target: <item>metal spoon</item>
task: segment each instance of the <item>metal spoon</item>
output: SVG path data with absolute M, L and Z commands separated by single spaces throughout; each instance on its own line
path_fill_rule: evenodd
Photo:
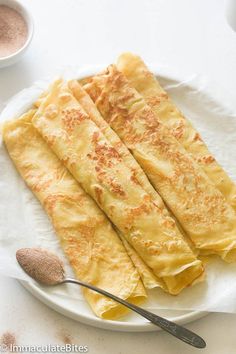
M 205 348 L 206 344 L 204 340 L 199 336 L 191 331 L 175 323 L 157 315 L 146 310 L 140 307 L 130 303 L 102 289 L 86 283 L 82 281 L 76 280 L 72 278 L 65 278 L 62 282 L 57 284 L 70 283 L 77 284 L 83 286 L 99 293 L 106 296 L 127 307 L 147 319 L 154 324 L 172 335 L 188 344 L 197 348 Z
M 71 283 L 83 286 L 110 298 L 123 305 L 147 319 L 154 324 L 169 333 L 188 344 L 197 348 L 205 348 L 206 344 L 204 340 L 196 334 L 185 328 L 177 324 L 159 316 L 144 309 L 128 302 L 102 289 L 82 281 L 71 278 L 66 278 L 63 262 L 54 254 L 45 250 L 37 248 L 25 248 L 17 251 L 16 254 L 17 261 L 27 274 L 40 283 L 50 286 L 58 285 L 66 283 Z

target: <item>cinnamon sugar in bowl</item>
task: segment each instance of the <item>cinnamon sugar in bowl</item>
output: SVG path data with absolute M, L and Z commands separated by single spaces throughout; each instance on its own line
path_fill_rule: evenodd
M 31 16 L 22 4 L 15 0 L 0 0 L 0 68 L 11 65 L 20 59 L 28 47 L 31 41 L 33 34 L 33 21 Z

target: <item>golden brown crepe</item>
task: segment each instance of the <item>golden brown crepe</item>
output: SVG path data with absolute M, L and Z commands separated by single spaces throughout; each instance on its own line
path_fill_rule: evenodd
M 138 303 L 146 298 L 146 294 L 140 278 L 118 236 L 112 227 L 110 222 L 92 199 L 87 195 L 45 142 L 31 123 L 35 111 L 32 110 L 16 120 L 4 124 L 3 135 L 4 141 L 11 157 L 22 177 L 41 203 L 50 218 L 58 236 L 62 247 L 78 279 L 91 283 L 133 303 Z M 97 316 L 111 319 L 122 315 L 126 312 L 125 308 L 112 300 L 87 289 L 83 288 L 84 296 Z
M 161 198 L 150 183 L 147 177 L 140 166 L 127 148 L 122 142 L 118 135 L 113 131 L 109 125 L 103 118 L 91 98 L 83 88 L 76 80 L 73 80 L 68 83 L 69 88 L 77 100 L 89 117 L 97 126 L 112 145 L 117 151 L 120 155 L 127 166 L 132 169 L 134 175 L 138 182 L 140 183 L 147 193 L 151 195 L 153 200 L 159 208 L 163 208 L 163 212 L 168 213 Z
M 161 86 L 154 75 L 149 70 L 141 58 L 130 53 L 124 53 L 119 58 L 117 64 L 118 69 L 126 76 L 130 83 L 145 99 L 157 116 L 160 121 L 168 127 L 176 138 L 193 157 L 196 161 L 203 169 L 208 176 L 236 211 L 236 185 L 217 162 L 210 152 L 197 131 L 177 107 L 169 97 L 165 90 Z
M 89 116 L 99 128 L 112 145 L 118 152 L 127 166 L 131 169 L 136 179 L 147 193 L 151 195 L 153 201 L 157 206 L 163 210 L 163 213 L 169 214 L 161 198 L 151 184 L 140 166 L 115 132 L 111 128 L 108 123 L 104 120 L 93 101 L 77 80 L 72 80 L 67 84 L 75 97 Z M 139 272 L 146 289 L 150 289 L 156 287 L 164 288 L 163 282 L 154 275 L 152 271 L 140 257 L 132 246 L 126 241 L 124 236 L 120 234 L 123 243 L 135 266 Z M 185 235 L 183 230 L 181 229 L 181 233 L 184 235 L 192 250 L 197 254 L 193 244 L 189 242 L 189 238 Z M 178 228 L 181 227 L 178 223 Z M 173 218 L 175 216 L 169 215 Z M 86 84 L 87 81 L 83 80 Z
M 236 261 L 236 215 L 234 210 L 227 202 L 225 198 L 197 163 L 191 157 L 168 129 L 161 122 L 139 93 L 131 86 L 125 76 L 113 65 L 108 68 L 105 72 L 92 78 L 89 84 L 84 86 L 96 104 L 102 115 L 130 150 L 145 172 L 154 186 L 186 232 L 192 240 L 195 246 L 205 253 L 212 254 L 217 254 L 227 261 Z
M 162 280 L 162 279 L 156 277 L 151 268 L 147 266 L 147 265 L 142 259 L 137 252 L 126 239 L 123 235 L 123 234 L 118 231 L 117 231 L 127 252 L 134 264 L 140 275 L 145 288 L 147 289 L 151 289 L 159 287 L 163 289 L 164 290 L 166 290 L 166 286 Z
M 151 197 L 142 187 L 135 177 L 132 170 L 127 167 L 117 150 L 112 145 L 95 123 L 90 118 L 72 94 L 67 85 L 58 80 L 51 88 L 50 92 L 33 118 L 33 124 L 57 155 L 64 163 L 86 192 L 91 195 L 133 247 L 158 278 L 162 278 L 171 294 L 175 294 L 191 283 L 203 273 L 202 263 L 195 256 L 179 231 L 174 221 L 153 202 Z M 184 277 L 187 272 L 188 276 Z
M 78 101 L 90 118 L 100 128 L 102 132 L 106 137 L 112 145 L 118 152 L 127 166 L 131 168 L 135 177 L 145 190 L 148 193 L 152 196 L 154 202 L 164 211 L 165 207 L 163 202 L 157 193 L 148 180 L 146 176 L 141 168 L 126 147 L 122 142 L 118 136 L 110 127 L 107 123 L 102 117 L 96 106 L 90 97 L 80 84 L 75 80 L 73 80 L 68 83 L 68 85 L 74 96 Z M 140 275 L 142 279 L 144 285 L 146 289 L 151 289 L 157 287 L 165 288 L 163 281 L 155 276 L 152 271 L 141 258 L 137 253 L 133 247 L 127 242 L 124 236 L 117 230 L 118 233 L 127 251 Z

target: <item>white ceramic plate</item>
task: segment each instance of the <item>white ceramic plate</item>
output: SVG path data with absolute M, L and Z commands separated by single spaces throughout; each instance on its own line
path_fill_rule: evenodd
M 121 321 L 105 320 L 99 318 L 94 315 L 85 301 L 80 301 L 69 298 L 61 297 L 48 293 L 46 289 L 39 286 L 37 284 L 21 281 L 21 284 L 32 294 L 46 305 L 60 313 L 77 321 L 100 328 L 117 331 L 134 332 L 156 331 L 161 329 L 160 328 L 152 324 L 142 317 L 134 313 L 127 315 Z M 207 315 L 207 312 L 193 311 L 182 311 L 164 310 L 151 310 L 155 313 L 179 324 L 185 324 Z
M 95 316 L 84 299 L 76 300 L 70 297 L 62 296 L 49 292 L 46 288 L 42 287 L 36 283 L 29 283 L 25 281 L 21 281 L 21 284 L 37 298 L 50 307 L 66 316 L 78 321 L 97 327 L 117 331 L 131 331 L 135 332 L 154 331 L 159 330 L 159 328 L 155 326 L 140 316 L 134 313 L 130 314 L 118 321 L 103 320 Z M 178 311 L 158 309 L 153 309 L 153 304 L 149 310 L 159 315 L 167 318 L 170 320 L 180 324 L 185 324 L 204 316 L 208 313 L 207 312 L 199 311 Z M 16 108 L 22 113 L 30 107 L 38 95 L 40 90 L 36 84 L 35 90 L 35 94 L 31 94 L 29 99 L 23 100 L 21 106 Z M 162 76 L 158 75 L 158 78 L 164 86 L 178 85 L 181 81 L 168 75 L 164 74 Z M 88 76 L 100 71 L 102 68 L 93 68 L 93 70 L 80 71 L 75 77 L 82 78 Z M 10 106 L 14 102 L 14 98 L 9 103 Z M 148 303 L 143 305 L 144 307 L 148 307 Z M 179 103 L 181 104 L 181 98 Z

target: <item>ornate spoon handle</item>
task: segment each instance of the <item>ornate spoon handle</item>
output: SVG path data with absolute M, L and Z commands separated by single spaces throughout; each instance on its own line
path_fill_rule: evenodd
M 204 340 L 199 336 L 191 331 L 177 324 L 159 316 L 144 309 L 128 302 L 106 291 L 89 284 L 85 283 L 81 281 L 70 278 L 66 278 L 62 283 L 72 283 L 80 285 L 90 289 L 108 297 L 125 306 L 139 314 L 147 319 L 154 324 L 158 326 L 172 335 L 188 344 L 197 348 L 205 348 L 206 344 Z

